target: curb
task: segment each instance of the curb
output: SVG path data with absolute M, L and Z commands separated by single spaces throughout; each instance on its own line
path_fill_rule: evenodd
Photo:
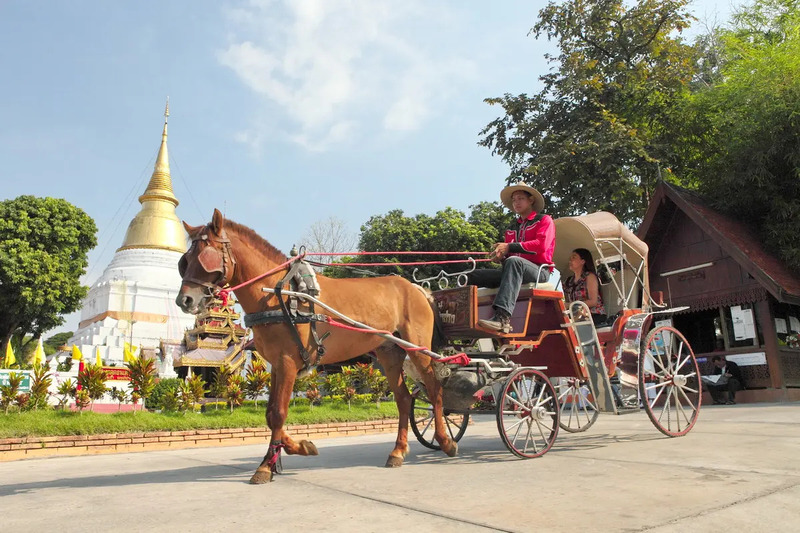
M 266 443 L 270 432 L 265 426 L 257 428 L 229 428 L 105 434 L 14 438 L 0 439 L 0 462 L 46 457 L 122 453 L 221 446 L 231 446 Z M 286 430 L 294 439 L 339 437 L 343 436 L 376 434 L 396 431 L 398 426 L 398 418 L 365 421 L 286 426 Z

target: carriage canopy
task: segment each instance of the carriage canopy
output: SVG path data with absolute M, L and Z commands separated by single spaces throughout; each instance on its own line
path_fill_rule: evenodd
M 596 265 L 607 264 L 614 271 L 618 288 L 626 307 L 637 307 L 632 300 L 638 295 L 638 291 L 632 291 L 632 287 L 644 288 L 645 295 L 649 291 L 648 268 L 647 264 L 648 246 L 611 213 L 601 211 L 586 215 L 555 219 L 556 243 L 554 255 L 554 263 L 563 276 L 569 272 L 568 263 L 572 251 L 577 248 L 587 248 L 592 254 Z

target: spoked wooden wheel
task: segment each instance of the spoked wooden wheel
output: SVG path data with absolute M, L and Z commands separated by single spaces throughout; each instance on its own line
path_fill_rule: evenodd
M 441 449 L 434 436 L 435 430 L 435 424 L 432 406 L 423 390 L 420 390 L 412 396 L 411 412 L 412 410 L 411 428 L 418 441 L 425 447 L 435 450 Z M 459 441 L 466 431 L 469 421 L 469 413 L 456 413 L 445 410 L 444 415 L 445 423 L 448 434 L 455 442 Z
M 559 425 L 564 430 L 575 433 L 585 431 L 592 426 L 599 416 L 599 412 L 591 395 L 587 382 L 574 378 L 561 379 L 556 387 L 560 409 Z
M 639 376 L 641 400 L 649 417 L 658 430 L 671 437 L 682 436 L 689 432 L 696 422 L 701 404 L 701 387 L 699 367 L 689 344 L 681 333 L 672 327 L 667 326 L 654 329 L 646 336 L 639 364 Z
M 523 367 L 512 372 L 506 381 L 497 402 L 497 423 L 501 438 L 508 449 L 517 456 L 525 458 L 534 458 L 543 455 L 552 447 L 558 433 L 559 425 L 559 407 L 555 389 L 547 377 L 538 370 Z

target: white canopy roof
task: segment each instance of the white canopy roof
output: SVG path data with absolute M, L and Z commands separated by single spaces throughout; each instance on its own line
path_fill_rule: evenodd
M 643 275 L 647 278 L 647 264 L 648 246 L 623 224 L 611 213 L 601 211 L 586 215 L 571 217 L 565 217 L 555 220 L 556 238 L 556 246 L 554 254 L 554 262 L 557 268 L 562 274 L 569 271 L 568 264 L 569 257 L 575 248 L 586 248 L 591 252 L 595 260 L 617 256 L 622 253 L 635 271 L 639 271 L 639 267 L 644 263 Z

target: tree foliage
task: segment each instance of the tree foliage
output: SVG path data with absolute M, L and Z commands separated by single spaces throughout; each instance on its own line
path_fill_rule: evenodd
M 723 46 L 720 81 L 695 95 L 693 106 L 698 131 L 704 131 L 702 152 L 706 155 L 691 172 L 701 183 L 701 190 L 717 209 L 734 217 L 744 219 L 759 234 L 766 246 L 792 268 L 800 272 L 800 246 L 797 239 L 800 216 L 800 2 L 796 0 L 759 0 L 735 14 L 732 28 L 718 32 Z
M 524 181 L 537 187 L 545 196 L 550 214 L 562 216 L 607 209 L 626 222 L 636 222 L 643 214 L 659 176 L 671 179 L 680 174 L 682 158 L 673 150 L 685 119 L 685 98 L 698 72 L 696 50 L 681 39 L 680 34 L 693 20 L 686 8 L 689 0 L 642 0 L 632 3 L 621 0 L 570 0 L 563 2 L 551 2 L 539 12 L 539 19 L 531 31 L 534 36 L 556 41 L 560 54 L 545 56 L 555 68 L 539 78 L 544 87 L 536 94 L 506 95 L 485 100 L 488 104 L 501 106 L 505 114 L 484 127 L 481 142 L 511 166 L 507 183 Z
M 387 263 L 454 260 L 467 258 L 469 256 L 431 255 L 399 255 L 390 253 L 396 251 L 412 251 L 437 252 L 448 251 L 481 252 L 487 251 L 498 241 L 501 231 L 510 221 L 510 217 L 498 203 L 483 202 L 472 206 L 469 216 L 451 207 L 438 211 L 434 216 L 419 214 L 412 217 L 406 216 L 402 210 L 393 210 L 384 215 L 373 216 L 361 227 L 360 250 L 367 252 L 385 252 L 385 254 L 371 256 L 365 255 L 355 258 L 358 262 Z M 468 263 L 440 265 L 419 267 L 418 277 L 433 276 L 443 269 L 448 272 L 456 272 L 468 268 Z M 371 268 L 377 274 L 399 274 L 408 278 L 412 277 L 415 266 Z M 475 260 L 483 257 L 475 255 Z
M 62 199 L 21 196 L 15 199 L 0 202 L 0 307 L 0 336 L 3 340 L 3 349 L 13 333 L 22 338 L 27 334 L 31 335 L 31 341 L 35 342 L 47 331 L 63 323 L 63 315 L 77 310 L 88 289 L 79 283 L 80 276 L 84 274 L 88 263 L 87 252 L 96 245 L 96 227 L 94 221 L 82 210 Z

